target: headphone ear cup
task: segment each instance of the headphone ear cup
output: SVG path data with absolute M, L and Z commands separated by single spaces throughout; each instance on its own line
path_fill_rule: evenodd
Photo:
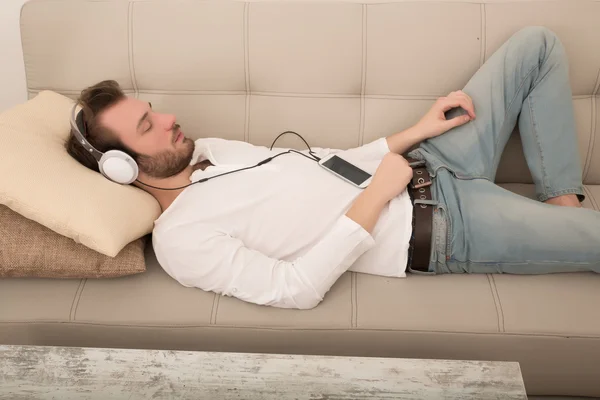
M 99 168 L 101 173 L 107 178 L 115 183 L 124 184 L 129 184 L 133 182 L 137 179 L 139 173 L 139 169 L 137 164 L 133 158 L 124 152 L 117 150 L 110 150 L 103 154 L 99 162 Z

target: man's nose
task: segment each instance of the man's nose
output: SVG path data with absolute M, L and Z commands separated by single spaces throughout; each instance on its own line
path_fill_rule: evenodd
M 175 115 L 169 114 L 164 114 L 163 113 L 162 118 L 164 129 L 170 131 L 173 127 L 175 123 L 176 119 Z

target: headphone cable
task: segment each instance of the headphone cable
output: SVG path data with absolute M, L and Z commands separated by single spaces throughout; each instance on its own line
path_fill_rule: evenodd
M 251 169 L 260 166 L 269 162 L 275 158 L 280 156 L 286 154 L 293 152 L 303 156 L 313 161 L 317 162 L 321 159 L 311 154 L 313 157 L 308 156 L 296 150 L 291 149 L 287 151 L 280 153 L 261 161 L 255 165 L 242 168 L 236 170 L 230 171 L 206 178 L 201 179 L 195 182 L 193 182 L 184 186 L 173 188 L 162 188 L 150 185 L 142 182 L 136 179 L 136 182 L 148 187 L 161 190 L 178 190 L 186 188 L 190 186 L 198 183 L 202 183 L 214 178 L 245 170 Z
M 278 135 L 273 142 L 270 147 L 271 151 L 273 147 L 277 140 L 282 136 L 288 133 L 291 133 L 296 135 L 297 136 L 304 142 L 308 149 L 310 154 L 318 161 L 320 161 L 320 158 L 313 154 L 313 152 L 310 146 L 304 138 L 299 134 L 293 131 L 285 131 Z

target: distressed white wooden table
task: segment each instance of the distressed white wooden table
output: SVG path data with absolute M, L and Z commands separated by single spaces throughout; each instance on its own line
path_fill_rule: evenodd
M 433 399 L 527 399 L 518 363 L 502 362 L 461 361 L 259 354 L 59 347 L 31 346 L 0 346 L 0 399 L 97 399 L 101 400 L 120 399 L 278 399 Z

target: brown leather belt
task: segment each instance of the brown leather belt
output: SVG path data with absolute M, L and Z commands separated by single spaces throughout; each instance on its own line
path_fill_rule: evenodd
M 427 202 L 432 200 L 431 187 L 432 181 L 423 161 L 406 158 L 413 169 L 413 178 L 408 187 L 408 191 L 413 205 L 413 227 L 409 250 L 409 267 L 414 270 L 425 272 L 429 270 L 434 206 L 427 203 L 421 203 L 421 201 Z

